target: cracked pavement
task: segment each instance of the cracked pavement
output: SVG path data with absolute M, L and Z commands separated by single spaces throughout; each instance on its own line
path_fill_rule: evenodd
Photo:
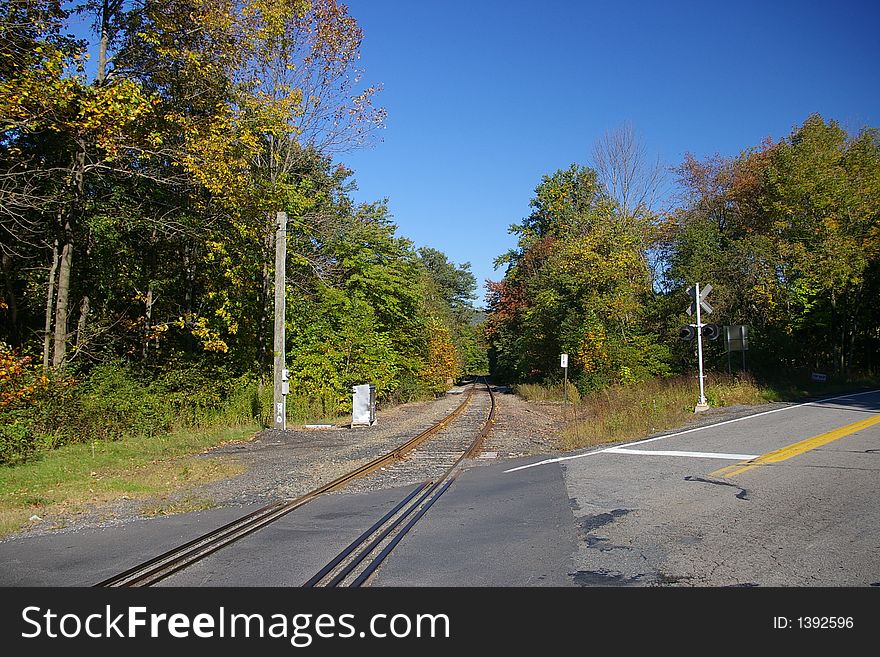
M 597 450 L 560 463 L 576 519 L 584 529 L 579 533 L 572 578 L 577 585 L 682 586 L 867 586 L 880 579 L 880 509 L 876 503 L 880 487 L 880 460 L 875 452 L 880 441 L 880 424 L 874 424 L 788 458 L 727 476 L 721 471 L 735 461 L 712 458 L 711 453 L 739 453 L 764 454 L 880 414 L 880 392 L 806 405 L 792 405 L 782 411 L 730 423 L 640 444 L 625 453 Z

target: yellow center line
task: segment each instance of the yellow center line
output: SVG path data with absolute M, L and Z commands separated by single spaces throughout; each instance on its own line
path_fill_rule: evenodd
M 742 473 L 764 464 L 780 462 L 814 449 L 871 426 L 880 423 L 880 415 L 875 415 L 868 418 L 798 442 L 762 455 L 756 458 L 738 463 L 712 472 L 709 476 L 720 477 L 731 477 Z

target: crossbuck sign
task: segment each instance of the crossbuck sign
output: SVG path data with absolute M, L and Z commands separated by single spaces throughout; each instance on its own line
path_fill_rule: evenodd
M 707 314 L 711 314 L 713 310 L 711 306 L 705 299 L 713 289 L 711 284 L 706 284 L 701 290 L 698 284 L 695 286 L 692 286 L 687 289 L 687 293 L 693 300 L 687 309 L 687 313 L 691 315 L 697 312 L 697 303 L 699 303 L 700 309 Z
M 687 314 L 696 314 L 696 328 L 698 352 L 699 378 L 700 398 L 698 403 L 695 408 L 695 412 L 703 411 L 708 409 L 708 405 L 705 397 L 704 386 L 703 361 L 702 348 L 702 330 L 703 326 L 701 318 L 701 310 L 709 314 L 713 311 L 706 298 L 713 288 L 710 284 L 706 284 L 701 291 L 699 283 L 698 283 L 687 289 L 687 294 L 693 299 L 690 305 L 687 309 Z

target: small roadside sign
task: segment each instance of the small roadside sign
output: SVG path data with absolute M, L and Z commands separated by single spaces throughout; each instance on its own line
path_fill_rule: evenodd
M 823 382 L 827 381 L 827 375 L 823 373 L 821 373 L 813 372 L 811 376 L 812 381 L 819 382 Z
M 560 365 L 564 371 L 563 398 L 563 420 L 565 417 L 565 411 L 567 410 L 568 400 L 568 395 L 567 391 L 568 387 L 568 374 L 567 370 L 568 366 L 568 354 L 564 353 L 560 355 Z

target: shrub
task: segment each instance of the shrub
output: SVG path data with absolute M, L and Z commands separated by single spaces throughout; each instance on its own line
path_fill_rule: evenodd
M 26 422 L 0 423 L 0 464 L 12 465 L 26 461 L 32 456 L 36 449 L 36 439 L 31 427 Z

